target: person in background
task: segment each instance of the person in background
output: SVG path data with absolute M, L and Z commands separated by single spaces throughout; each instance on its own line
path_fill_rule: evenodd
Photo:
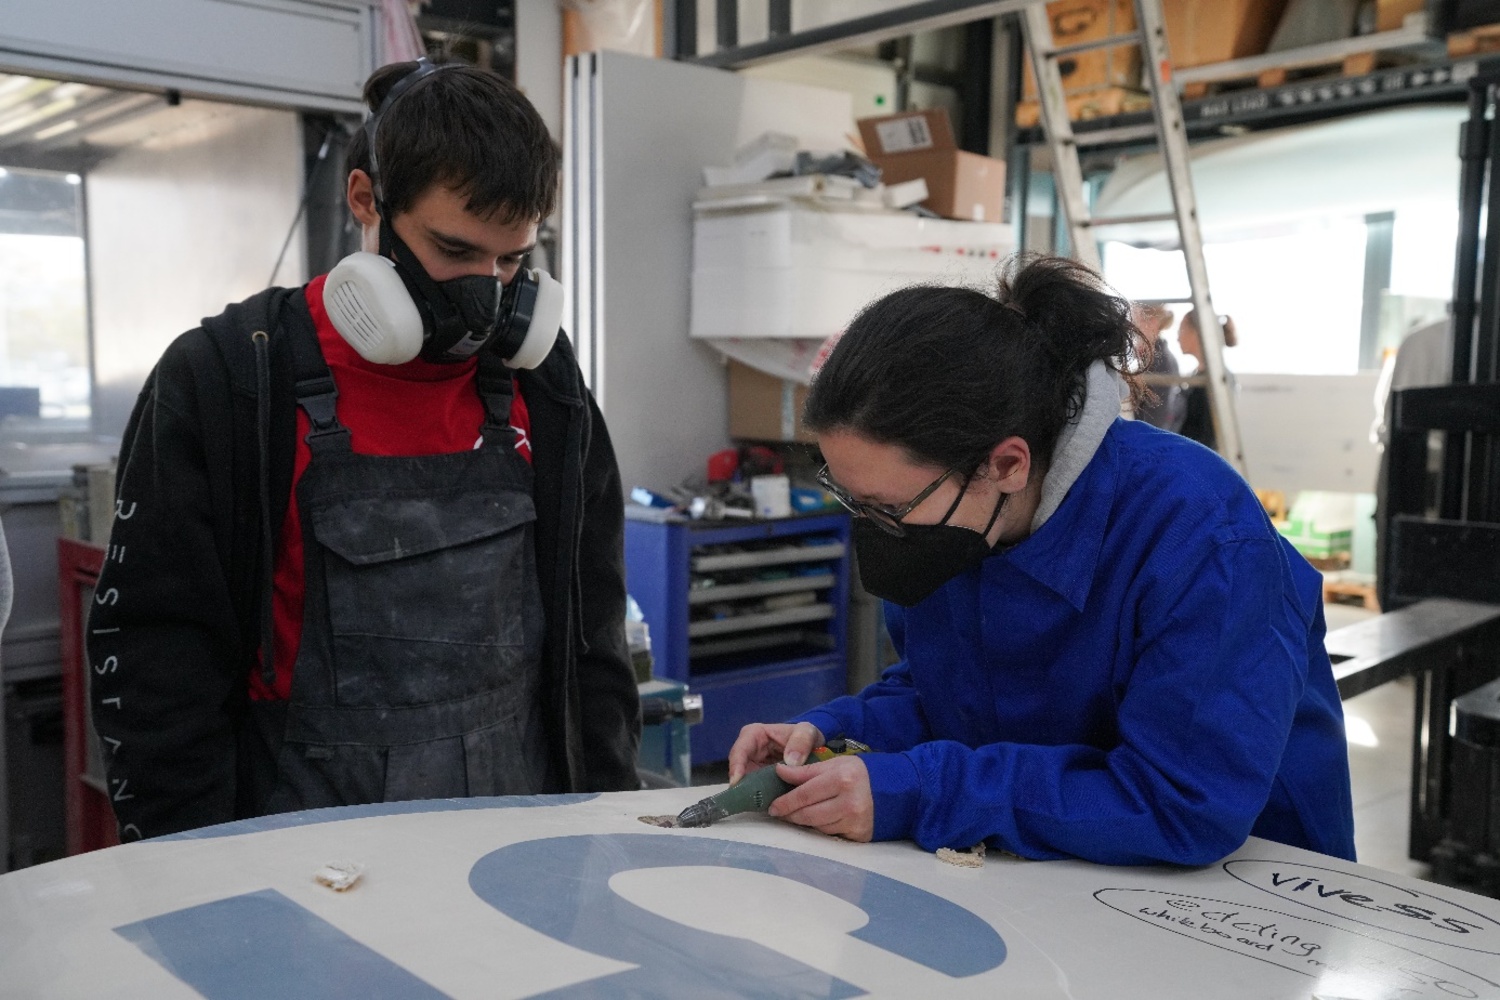
M 1376 531 L 1376 586 L 1378 600 L 1382 608 L 1394 610 L 1397 606 L 1388 569 L 1389 549 L 1388 503 L 1389 491 L 1389 456 L 1387 449 L 1390 443 L 1391 393 L 1402 389 L 1448 385 L 1452 380 L 1453 325 L 1451 317 L 1413 329 L 1401 342 L 1394 354 L 1383 367 L 1377 388 L 1376 409 L 1378 417 L 1371 435 L 1381 451 L 1377 475 L 1375 523 Z M 1441 446 L 1429 448 L 1424 492 L 1429 504 L 1435 503 L 1441 472 Z
M 1135 417 L 1161 429 L 1178 432 L 1185 416 L 1185 400 L 1182 386 L 1174 381 L 1180 374 L 1178 360 L 1160 334 L 1172 325 L 1174 318 L 1172 311 L 1160 303 L 1135 303 L 1132 307 L 1132 320 L 1139 334 L 1136 343 L 1137 357 L 1150 357 L 1144 371 L 1149 395 L 1135 406 Z
M 856 841 L 910 838 L 927 850 L 985 843 L 1032 859 L 1073 857 L 1109 864 L 1212 864 L 1255 836 L 1344 858 L 1354 855 L 1351 791 L 1341 703 L 1324 643 L 1321 576 L 1275 531 L 1247 483 L 1221 457 L 1143 422 L 1120 419 L 1121 393 L 1132 384 L 1130 307 L 1077 261 L 1046 257 L 1010 261 L 994 294 L 963 288 L 914 287 L 889 294 L 859 314 L 812 382 L 804 417 L 827 461 L 819 479 L 852 514 L 857 563 L 865 589 L 884 600 L 887 626 L 900 658 L 875 684 L 783 722 L 746 725 L 729 753 L 730 779 L 771 764 L 794 788 L 771 804 L 771 815 Z M 858 739 L 876 752 L 803 765 L 814 748 L 834 737 Z
M 380 68 L 364 87 L 371 115 L 348 149 L 346 198 L 364 249 L 301 288 L 270 288 L 176 339 L 148 378 L 122 440 L 115 521 L 88 628 L 92 716 L 106 753 L 108 791 L 125 841 L 273 812 L 424 798 L 638 789 L 639 699 L 624 633 L 623 489 L 608 435 L 555 313 L 544 321 L 545 277 L 525 269 L 541 220 L 554 208 L 559 152 L 535 108 L 508 80 L 484 69 L 423 61 Z
M 1217 441 L 1213 420 L 1211 403 L 1207 386 L 1195 385 L 1186 388 L 1183 397 L 1183 418 L 1177 432 L 1212 449 L 1217 450 Z M 1196 375 L 1206 375 L 1204 351 L 1195 310 L 1189 310 L 1179 324 L 1178 335 L 1179 346 L 1184 354 L 1193 357 L 1197 363 Z M 1237 334 L 1233 319 L 1225 315 L 1221 320 L 1225 348 L 1237 347 Z M 1235 385 L 1233 374 L 1227 372 L 1231 391 Z

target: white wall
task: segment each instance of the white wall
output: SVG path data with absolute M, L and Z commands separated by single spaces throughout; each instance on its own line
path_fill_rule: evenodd
M 742 81 L 732 73 L 606 51 L 598 56 L 599 75 L 581 86 L 598 98 L 582 127 L 593 132 L 589 173 L 593 213 L 580 234 L 590 243 L 574 249 L 592 257 L 597 303 L 593 331 L 579 330 L 595 393 L 607 419 L 627 491 L 636 484 L 663 490 L 702 468 L 707 455 L 728 445 L 726 375 L 716 351 L 688 339 L 689 279 L 691 268 L 691 201 L 702 180 L 703 164 L 728 162 L 736 143 Z M 582 275 L 576 270 L 564 280 L 577 287 Z
M 565 210 L 565 274 L 575 305 L 569 321 L 580 346 L 580 358 L 608 422 L 626 486 L 672 487 L 690 474 L 702 475 L 706 456 L 728 445 L 727 380 L 720 354 L 688 336 L 694 197 L 702 184 L 703 166 L 730 164 L 735 148 L 772 128 L 795 135 L 805 149 L 836 146 L 853 125 L 848 94 L 609 51 L 573 60 L 581 75 L 572 85 L 567 132 L 570 203 Z
M 85 179 L 95 379 L 95 429 L 102 434 L 120 434 L 146 375 L 172 339 L 223 308 L 266 287 L 301 196 L 302 144 L 298 116 L 292 112 L 205 104 L 172 131 L 159 134 L 91 171 Z M 294 285 L 304 281 L 304 237 L 298 228 L 274 283 Z
M 516 0 L 516 69 L 517 83 L 536 107 L 554 138 L 561 142 L 563 115 L 562 13 L 558 0 Z
M 1375 416 L 1374 399 L 1379 372 L 1369 371 L 1351 375 L 1308 376 L 1238 373 L 1237 408 L 1250 484 L 1258 489 L 1281 490 L 1290 494 L 1304 490 L 1367 493 L 1374 492 L 1380 455 L 1368 437 Z
M 1292 231 L 1296 226 L 1381 212 L 1450 213 L 1457 204 L 1459 176 L 1458 135 L 1466 113 L 1463 103 L 1410 105 L 1202 143 L 1192 148 L 1192 176 L 1205 240 L 1212 243 Z M 1160 152 L 1124 158 L 1107 180 L 1093 208 L 1098 216 L 1130 216 L 1172 211 Z M 1100 236 L 1144 246 L 1176 246 L 1176 223 L 1140 223 L 1108 227 Z

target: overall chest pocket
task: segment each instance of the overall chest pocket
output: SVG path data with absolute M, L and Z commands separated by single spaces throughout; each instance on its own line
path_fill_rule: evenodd
M 323 561 L 331 630 L 342 659 L 376 652 L 358 647 L 394 643 L 439 644 L 486 648 L 520 646 L 527 640 L 524 609 L 534 601 L 537 587 L 533 546 L 534 505 L 530 496 L 513 490 L 437 497 L 362 497 L 324 503 L 311 513 L 313 535 L 326 552 Z M 408 654 L 425 658 L 421 650 L 408 650 Z

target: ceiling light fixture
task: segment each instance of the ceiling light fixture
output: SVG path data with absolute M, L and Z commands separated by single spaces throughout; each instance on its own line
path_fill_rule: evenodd
M 32 137 L 33 141 L 42 141 L 77 129 L 79 125 L 78 119 L 69 119 L 37 131 Z
M 57 100 L 0 124 L 0 136 L 4 136 L 72 110 L 78 103 L 76 96 Z
M 24 89 L 33 82 L 34 78 L 18 75 L 0 78 L 0 96 L 4 96 L 17 91 Z

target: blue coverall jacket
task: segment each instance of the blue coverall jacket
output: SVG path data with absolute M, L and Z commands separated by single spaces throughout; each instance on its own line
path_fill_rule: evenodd
M 1251 490 L 1223 460 L 1198 444 L 1138 422 L 1116 420 L 1054 514 L 1024 541 L 991 555 L 910 609 L 886 605 L 888 627 L 902 660 L 858 695 L 840 698 L 803 715 L 827 736 L 848 735 L 883 751 L 864 757 L 873 791 L 875 840 L 910 838 L 928 850 L 987 843 L 1030 858 L 1076 857 L 1111 864 L 1215 862 L 1256 836 L 1349 859 L 1354 855 L 1350 784 L 1341 706 L 1325 647 L 1320 575 L 1273 529 Z

